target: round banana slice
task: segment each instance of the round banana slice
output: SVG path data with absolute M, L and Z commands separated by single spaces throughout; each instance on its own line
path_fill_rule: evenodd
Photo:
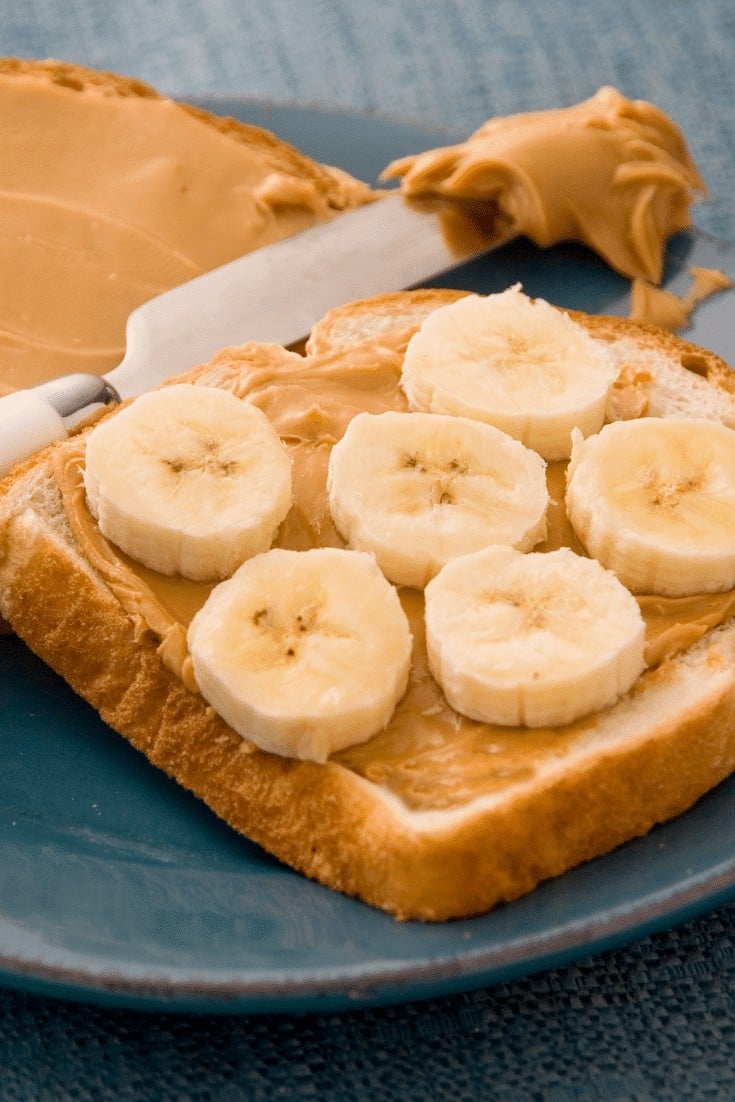
M 188 641 L 195 679 L 203 698 L 238 732 L 264 750 L 285 756 L 324 762 L 331 752 L 366 740 L 386 725 L 407 685 L 412 644 L 408 622 L 396 592 L 369 555 L 330 547 L 303 551 L 273 549 L 244 563 L 229 580 L 219 583 L 189 626 Z
M 725 591 L 735 587 L 735 431 L 711 420 L 647 418 L 610 423 L 588 440 L 575 436 L 568 476 L 566 507 L 570 522 L 587 551 L 616 574 L 632 592 L 678 596 Z
M 450 562 L 426 588 L 426 630 L 430 669 L 453 709 L 475 720 L 502 725 L 536 727 L 561 725 L 606 707 L 628 689 L 644 669 L 644 623 L 637 602 L 618 580 L 595 561 L 578 556 L 566 547 L 554 552 L 524 554 L 504 547 L 492 547 Z
M 379 415 L 359 414 L 350 422 L 345 434 L 331 452 L 328 477 L 329 505 L 335 524 L 351 547 L 373 553 L 385 576 L 396 584 L 422 588 L 450 559 L 495 543 L 528 550 L 545 537 L 548 497 L 544 462 L 538 455 L 496 428 L 471 419 L 434 414 L 387 412 Z
M 291 505 L 291 465 L 282 443 L 264 413 L 222 389 L 178 383 L 144 395 L 93 429 L 87 441 L 84 479 L 88 506 L 104 535 L 134 559 L 163 575 L 179 574 L 195 580 L 217 580 L 228 576 L 247 558 L 268 548 Z
M 619 372 L 608 349 L 565 314 L 542 299 L 531 300 L 516 286 L 489 296 L 467 296 L 430 314 L 410 341 L 405 354 L 401 383 L 411 409 L 469 417 L 495 425 L 551 461 L 570 457 L 572 428 L 578 427 L 585 436 L 598 431 L 604 421 L 608 390 Z

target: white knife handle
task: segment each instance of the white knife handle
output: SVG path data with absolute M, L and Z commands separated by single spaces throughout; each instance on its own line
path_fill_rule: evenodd
M 14 464 L 28 457 L 47 444 L 66 437 L 67 431 L 63 418 L 47 401 L 30 390 L 16 392 L 0 398 L 0 476 L 6 474 Z
M 55 441 L 65 439 L 68 433 L 65 417 L 79 412 L 92 403 L 106 403 L 117 400 L 117 394 L 107 381 L 98 376 L 78 374 L 63 377 L 32 388 L 11 393 L 0 398 L 0 476 L 5 475 L 15 463 L 27 458 L 43 447 Z

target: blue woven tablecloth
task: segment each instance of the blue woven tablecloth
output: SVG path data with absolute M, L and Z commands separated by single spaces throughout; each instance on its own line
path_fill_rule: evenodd
M 86 1100 L 249 1099 L 528 1099 L 532 1102 L 566 1102 L 573 1099 L 636 1102 L 735 1098 L 735 909 L 726 908 L 672 931 L 569 968 L 472 994 L 395 1008 L 300 1018 L 198 1018 L 100 1009 L 0 991 L 0 1099 L 5 1102 Z M 174 96 L 240 92 L 255 96 L 410 116 L 466 134 L 491 115 L 579 101 L 607 82 L 664 108 L 680 123 L 712 195 L 695 213 L 699 227 L 735 241 L 735 207 L 731 184 L 735 171 L 735 7 L 731 0 L 630 0 L 582 5 L 579 0 L 418 3 L 411 0 L 116 0 L 1 0 L 0 53 L 28 57 L 53 56 L 142 78 Z

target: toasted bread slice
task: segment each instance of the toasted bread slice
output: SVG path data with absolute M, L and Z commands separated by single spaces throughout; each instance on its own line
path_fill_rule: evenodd
M 76 483 L 63 473 L 83 461 L 84 429 L 68 442 L 53 446 L 14 471 L 0 486 L 0 612 L 27 644 L 154 764 L 195 793 L 230 825 L 306 875 L 405 919 L 440 920 L 483 912 L 592 857 L 600 855 L 684 810 L 735 769 L 735 628 L 732 595 L 724 595 L 718 612 L 680 648 L 652 666 L 615 705 L 562 728 L 536 730 L 492 728 L 463 720 L 449 709 L 426 669 L 421 593 L 408 589 L 401 593 L 416 641 L 410 687 L 387 728 L 365 743 L 334 755 L 323 765 L 265 754 L 229 728 L 179 677 L 164 648 L 166 633 L 139 595 L 156 587 L 107 546 L 84 534 L 94 529 Z M 291 447 L 295 425 L 312 424 L 317 406 L 338 436 L 355 411 L 401 405 L 398 381 L 405 345 L 429 309 L 457 297 L 451 292 L 401 292 L 334 311 L 315 329 L 306 359 L 274 346 L 252 344 L 224 351 L 188 376 L 193 383 L 226 387 L 264 408 Z M 609 343 L 620 364 L 619 414 L 709 417 L 735 425 L 735 395 L 728 367 L 719 357 L 662 332 L 619 319 L 576 316 L 592 333 Z M 278 541 L 294 546 L 336 541 L 327 516 L 286 521 Z M 318 463 L 308 474 L 318 480 L 325 473 Z M 298 485 L 301 459 L 293 450 Z M 639 400 L 628 414 L 630 393 Z

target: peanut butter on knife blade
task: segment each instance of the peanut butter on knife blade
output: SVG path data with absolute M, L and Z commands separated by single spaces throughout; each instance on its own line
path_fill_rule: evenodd
M 467 205 L 467 218 L 483 232 L 507 237 L 510 230 L 544 247 L 563 241 L 577 241 L 589 246 L 617 271 L 630 278 L 640 277 L 659 284 L 662 278 L 665 243 L 671 235 L 690 226 L 689 207 L 696 195 L 707 191 L 679 129 L 661 110 L 644 101 L 628 99 L 612 87 L 604 87 L 588 100 L 571 107 L 491 119 L 462 143 L 394 161 L 383 173 L 385 179 L 400 179 L 403 194 L 412 198 L 442 198 Z
M 602 87 L 592 98 L 570 107 L 490 119 L 464 142 L 394 161 L 383 172 L 384 179 L 400 179 L 403 195 L 414 200 L 440 199 L 447 234 L 457 242 L 487 238 L 499 244 L 521 234 L 543 248 L 565 241 L 586 244 L 615 270 L 632 280 L 631 318 L 674 331 L 686 328 L 697 303 L 733 285 L 729 277 L 719 270 L 692 268 L 693 287 L 682 297 L 661 289 L 666 243 L 673 234 L 690 227 L 689 208 L 694 199 L 706 197 L 706 188 L 677 125 L 661 110 L 646 101 L 628 99 L 612 87 Z

